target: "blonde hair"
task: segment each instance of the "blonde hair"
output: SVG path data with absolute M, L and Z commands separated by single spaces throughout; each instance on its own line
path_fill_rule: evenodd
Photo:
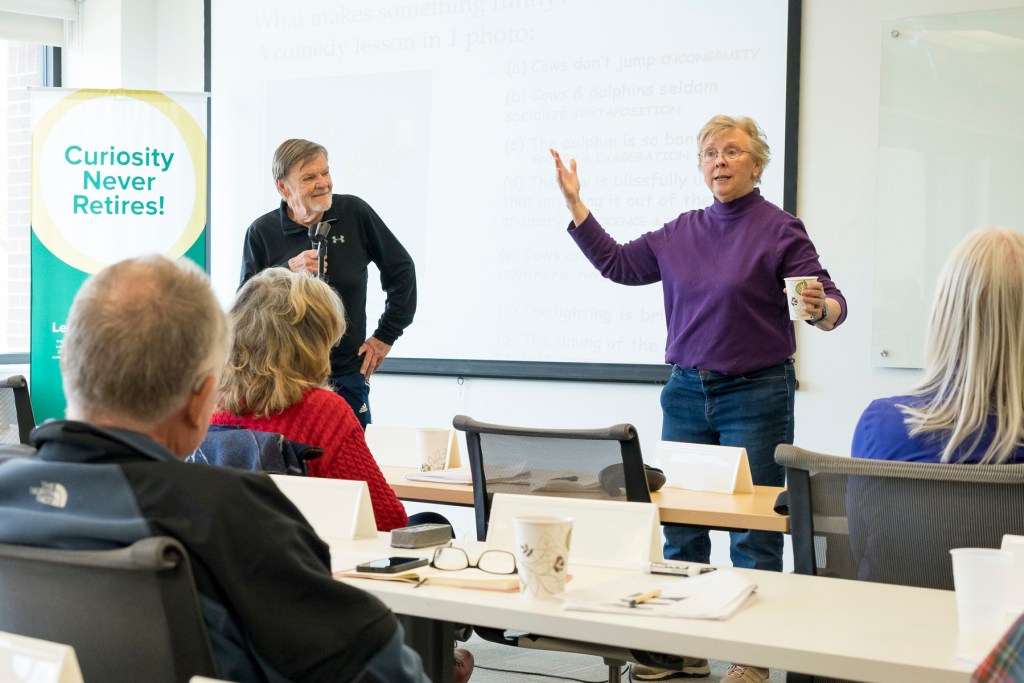
M 252 277 L 239 291 L 229 315 L 235 331 L 234 342 L 221 381 L 220 408 L 235 414 L 262 417 L 279 412 L 298 402 L 309 388 L 323 387 L 330 372 L 330 350 L 346 332 L 344 307 L 337 293 L 321 280 L 303 273 L 294 273 L 284 268 L 269 268 Z
M 979 447 L 990 419 L 996 421 L 992 441 L 980 461 L 993 464 L 1007 461 L 1024 441 L 1024 270 L 1024 235 L 1006 228 L 997 227 L 974 230 L 955 248 L 940 273 L 929 325 L 924 378 L 911 394 L 928 397 L 926 403 L 902 407 L 910 435 L 941 433 L 946 440 L 941 459 L 945 463 L 964 458 Z
M 751 148 L 749 152 L 753 160 L 761 169 L 753 179 L 754 186 L 759 184 L 765 168 L 770 160 L 770 148 L 766 141 L 764 132 L 751 117 L 733 117 L 725 115 L 717 115 L 708 121 L 699 132 L 697 138 L 698 168 L 701 168 L 700 154 L 708 140 L 715 138 L 733 129 L 738 129 L 746 133 L 751 141 Z
M 163 256 L 153 255 L 119 261 L 87 279 L 75 296 L 67 321 L 68 329 L 61 348 L 62 381 L 70 413 L 89 418 L 125 418 L 147 424 L 156 423 L 182 407 L 204 378 L 219 373 L 229 345 L 227 320 L 212 292 L 208 278 L 194 263 L 186 259 L 176 262 Z

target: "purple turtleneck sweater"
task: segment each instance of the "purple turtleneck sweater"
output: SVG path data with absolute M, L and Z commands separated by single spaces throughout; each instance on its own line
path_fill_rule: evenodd
M 667 324 L 666 362 L 684 367 L 693 367 L 737 375 L 782 363 L 796 351 L 794 324 L 789 318 L 783 278 L 790 276 L 816 276 L 823 284 L 827 296 L 839 302 L 843 310 L 835 324 L 842 324 L 847 314 L 847 302 L 824 269 L 801 221 L 765 200 L 757 190 L 725 204 L 717 200 L 708 208 L 684 213 L 661 228 L 622 245 L 609 236 L 591 213 L 581 225 L 568 231 L 583 252 L 604 277 L 621 284 L 640 285 L 662 281 Z

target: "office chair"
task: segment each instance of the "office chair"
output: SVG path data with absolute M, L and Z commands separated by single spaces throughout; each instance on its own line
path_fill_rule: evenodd
M 203 441 L 195 451 L 185 458 L 185 462 L 230 467 L 252 471 L 307 476 L 307 462 L 323 455 L 323 449 L 292 441 L 279 434 L 226 426 L 215 425 L 210 427 Z
M 36 426 L 32 409 L 27 381 L 20 375 L 14 375 L 0 381 L 0 443 L 18 443 L 27 444 L 30 431 Z
M 187 683 L 193 675 L 218 676 L 186 550 L 177 540 L 167 537 L 150 537 L 123 548 L 111 550 L 69 550 L 0 544 L 0 630 L 73 646 L 85 681 L 147 681 L 151 683 Z
M 473 483 L 477 539 L 485 541 L 493 493 L 508 493 L 613 500 L 650 503 L 651 499 L 636 430 L 631 424 L 620 424 L 604 429 L 537 429 L 487 424 L 459 414 L 453 421 L 453 427 L 465 433 Z M 622 667 L 635 657 L 627 650 L 498 629 L 476 627 L 477 633 L 486 640 L 518 647 L 588 654 L 602 657 L 609 670 L 609 682 L 616 683 L 621 680 Z
M 536 429 L 482 423 L 460 414 L 453 419 L 453 427 L 465 433 L 473 484 L 477 539 L 485 540 L 492 495 L 496 493 L 506 493 L 615 500 L 651 503 L 637 432 L 631 424 L 620 424 L 602 429 Z
M 922 587 L 953 590 L 952 562 L 948 550 L 960 547 L 1000 547 L 1003 534 L 1024 534 L 1024 464 L 985 465 L 977 464 L 942 464 L 862 459 L 820 454 L 789 445 L 779 445 L 775 452 L 775 461 L 786 468 L 795 573 Z M 819 677 L 796 680 L 830 681 Z

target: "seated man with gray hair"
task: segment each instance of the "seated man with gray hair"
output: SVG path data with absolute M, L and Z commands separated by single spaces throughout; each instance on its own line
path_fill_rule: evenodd
M 228 325 L 205 276 L 193 263 L 156 256 L 121 261 L 88 279 L 73 300 L 61 357 L 68 420 L 46 422 L 31 433 L 39 457 L 0 464 L 0 542 L 77 549 L 118 548 L 150 536 L 165 535 L 178 539 L 187 548 L 220 675 L 232 681 L 388 681 L 419 683 L 426 681 L 419 657 L 403 644 L 403 632 L 393 613 L 375 597 L 332 579 L 328 547 L 266 475 L 225 468 L 195 467 L 181 461 L 203 441 L 213 409 L 218 379 L 229 345 Z M 32 494 L 42 481 L 60 484 L 68 492 L 65 505 Z

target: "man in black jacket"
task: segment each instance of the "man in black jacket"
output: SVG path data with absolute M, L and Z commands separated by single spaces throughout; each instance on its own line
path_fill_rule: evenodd
M 60 356 L 69 420 L 44 422 L 30 436 L 38 457 L 0 464 L 0 542 L 82 549 L 117 548 L 154 535 L 174 536 L 187 548 L 220 676 L 232 681 L 343 681 L 425 683 L 420 658 L 403 644 L 403 632 L 391 611 L 373 596 L 331 578 L 329 548 L 266 475 L 225 468 L 185 464 L 182 460 L 203 440 L 213 408 L 219 372 L 226 359 L 229 340 L 226 320 L 203 273 L 190 262 L 175 263 L 161 256 L 121 261 L 87 280 L 74 299 Z
M 279 266 L 298 272 L 318 273 L 318 252 L 310 247 L 309 228 L 323 222 L 331 225 L 325 241 L 325 279 L 339 294 L 347 312 L 348 332 L 331 352 L 331 385 L 350 405 L 364 428 L 371 420 L 369 405 L 369 380 L 413 318 L 416 307 L 416 282 L 414 264 L 409 254 L 376 213 L 365 201 L 352 195 L 333 194 L 327 151 L 322 145 L 302 139 L 290 139 L 281 144 L 275 152 L 272 169 L 276 187 L 282 198 L 280 206 L 255 220 L 246 231 L 240 285 L 265 268 Z M 372 335 L 366 336 L 367 265 L 372 262 L 379 269 L 382 288 L 387 294 L 385 308 Z

